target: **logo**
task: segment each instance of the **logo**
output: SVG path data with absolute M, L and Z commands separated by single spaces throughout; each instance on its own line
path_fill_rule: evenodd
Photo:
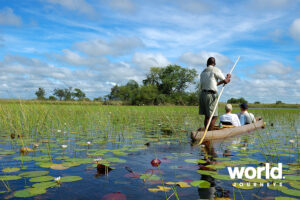
M 258 168 L 250 167 L 227 167 L 229 174 L 230 178 L 233 179 L 244 179 L 242 178 L 251 179 L 257 179 L 257 183 L 262 187 L 264 185 L 263 183 L 259 181 L 264 175 L 264 179 L 268 180 L 269 179 L 275 179 L 280 180 L 284 179 L 283 175 L 282 174 L 282 163 L 278 163 L 278 166 L 271 167 L 270 163 L 266 163 L 264 167 L 256 167 Z M 282 187 L 282 183 L 278 183 L 280 187 L 281 185 Z M 269 184 L 271 183 L 266 183 L 267 186 L 271 185 Z M 255 182 L 254 186 L 258 185 L 256 183 Z M 251 184 L 252 183 L 247 183 L 247 185 Z M 242 182 L 239 184 L 243 184 Z M 272 184 L 272 185 L 276 186 L 273 184 Z

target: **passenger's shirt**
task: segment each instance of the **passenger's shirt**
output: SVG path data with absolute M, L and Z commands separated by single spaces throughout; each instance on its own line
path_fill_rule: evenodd
M 241 126 L 240 120 L 239 119 L 237 115 L 238 114 L 227 113 L 229 114 L 225 113 L 227 114 L 222 114 L 224 115 L 220 116 L 220 121 L 223 122 L 229 122 L 234 126 Z
M 225 79 L 225 78 L 220 69 L 211 65 L 210 65 L 204 69 L 200 76 L 201 91 L 202 90 L 211 90 L 217 92 L 217 85 L 218 81 L 221 81 Z
M 247 111 L 243 113 L 239 113 L 237 114 L 239 118 L 240 122 L 242 126 L 246 124 L 255 123 L 256 121 L 256 120 L 253 114 L 252 113 L 248 113 Z

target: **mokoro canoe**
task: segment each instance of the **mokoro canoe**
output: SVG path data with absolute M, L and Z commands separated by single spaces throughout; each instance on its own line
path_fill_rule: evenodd
M 238 135 L 244 133 L 254 130 L 258 128 L 263 128 L 265 124 L 262 118 L 257 118 L 257 121 L 254 123 L 249 124 L 242 126 L 229 128 L 225 128 L 218 130 L 208 131 L 206 135 L 205 140 L 215 140 L 222 139 Z M 191 138 L 193 141 L 197 141 L 201 139 L 204 133 L 204 131 L 203 131 L 195 131 L 191 132 Z

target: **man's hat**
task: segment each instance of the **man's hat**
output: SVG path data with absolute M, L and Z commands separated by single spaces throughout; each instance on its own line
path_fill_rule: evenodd
M 240 108 L 244 109 L 248 109 L 248 105 L 246 103 L 242 103 L 241 105 L 240 103 Z

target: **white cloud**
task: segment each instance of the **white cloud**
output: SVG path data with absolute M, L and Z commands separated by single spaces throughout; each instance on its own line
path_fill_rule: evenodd
M 186 64 L 194 67 L 197 66 L 206 66 L 207 60 L 210 57 L 215 57 L 216 61 L 216 66 L 221 67 L 219 68 L 224 68 L 228 66 L 228 64 L 232 64 L 231 63 L 230 59 L 226 56 L 217 52 L 212 52 L 202 51 L 199 53 L 187 52 L 181 55 L 179 59 L 184 63 L 186 63 Z
M 292 67 L 290 66 L 286 66 L 279 62 L 274 60 L 271 60 L 271 61 L 261 64 L 262 65 L 255 66 L 256 71 L 252 76 L 256 78 L 260 78 L 264 79 L 267 77 L 277 76 L 281 76 L 287 74 L 292 71 Z
M 98 65 L 103 65 L 109 63 L 108 59 L 104 57 L 84 57 L 79 54 L 79 53 L 72 51 L 68 49 L 64 49 L 62 50 L 63 54 L 54 54 L 53 56 L 60 61 L 65 62 L 71 65 L 76 66 L 85 66 L 94 67 Z
M 76 11 L 80 13 L 92 16 L 95 15 L 95 11 L 92 5 L 91 5 L 87 2 L 84 0 L 47 0 L 48 3 L 57 4 L 69 10 Z
M 54 88 L 61 88 L 72 87 L 80 88 L 86 93 L 88 97 L 95 97 L 108 94 L 113 84 L 124 84 L 131 79 L 141 82 L 145 75 L 139 70 L 137 70 L 129 64 L 124 62 L 111 63 L 111 61 L 105 65 L 98 65 L 94 68 L 82 69 L 71 69 L 67 67 L 59 67 L 55 65 L 44 62 L 38 59 L 14 55 L 6 55 L 1 63 L 0 60 L 0 86 L 0 94 L 2 97 L 15 98 L 35 98 L 34 93 L 38 87 L 42 87 L 46 89 L 47 95 L 51 95 Z M 69 52 L 65 51 L 74 63 L 76 60 L 80 63 L 81 59 Z
M 138 66 L 144 69 L 148 69 L 151 67 L 164 67 L 170 64 L 170 61 L 160 53 L 135 53 L 132 58 L 132 62 Z
M 7 7 L 0 10 L 0 25 L 9 25 L 18 26 L 22 24 L 22 21 L 20 17 L 14 14 L 13 10 L 11 8 L 7 8 Z
M 95 56 L 112 55 L 116 56 L 130 53 L 134 50 L 138 48 L 143 47 L 143 43 L 142 42 L 139 38 L 133 37 L 119 37 L 109 42 L 100 39 L 89 41 L 79 42 L 75 44 L 76 49 L 80 51 L 85 53 L 90 56 Z
M 112 8 L 122 12 L 130 13 L 135 11 L 136 9 L 136 5 L 130 0 L 108 0 L 109 2 L 109 6 L 112 7 Z
M 290 33 L 292 37 L 296 40 L 300 41 L 300 18 L 296 19 L 295 19 L 290 27 Z

